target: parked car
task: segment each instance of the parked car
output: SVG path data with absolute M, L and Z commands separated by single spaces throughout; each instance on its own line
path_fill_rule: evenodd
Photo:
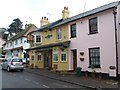
M 11 58 L 4 60 L 4 62 L 0 65 L 2 66 L 2 70 L 7 69 L 8 72 L 12 70 L 20 70 L 22 72 L 24 69 L 24 67 L 22 59 L 18 58 Z
M 0 58 L 0 63 L 2 67 L 3 62 L 7 61 L 6 60 L 5 58 Z

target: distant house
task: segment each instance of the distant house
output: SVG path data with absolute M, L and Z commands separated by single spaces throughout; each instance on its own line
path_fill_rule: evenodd
M 5 42 L 0 36 L 0 48 L 2 48 L 2 46 Z
M 26 53 L 25 49 L 29 48 L 30 44 L 29 46 L 29 43 L 27 43 L 27 34 L 32 31 L 34 31 L 38 28 L 36 26 L 32 24 L 28 24 L 28 26 L 27 24 L 25 30 L 22 31 L 18 33 L 10 38 L 9 37 L 9 41 L 8 39 L 5 44 L 3 46 L 3 51 L 5 54 L 5 56 L 6 58 L 13 57 L 26 58 Z

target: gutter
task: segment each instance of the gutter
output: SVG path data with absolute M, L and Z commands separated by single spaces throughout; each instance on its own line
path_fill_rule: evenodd
M 117 8 L 116 6 L 113 10 L 114 20 L 115 33 L 115 38 L 116 50 L 116 77 L 118 77 L 118 45 L 117 40 L 118 42 L 117 37 L 117 30 L 116 17 L 117 12 L 115 11 Z

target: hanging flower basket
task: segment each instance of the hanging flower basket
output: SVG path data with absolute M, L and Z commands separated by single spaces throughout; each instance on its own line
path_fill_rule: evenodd
M 85 52 L 80 52 L 80 56 L 81 54 L 83 57 L 84 53 Z
M 113 70 L 117 68 L 115 66 L 111 66 L 110 65 L 109 69 Z
M 81 61 L 84 61 L 84 58 L 80 58 Z

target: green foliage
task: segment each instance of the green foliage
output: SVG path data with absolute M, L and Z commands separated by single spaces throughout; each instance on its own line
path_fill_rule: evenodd
M 14 19 L 13 21 L 9 26 L 8 32 L 12 35 L 12 33 L 17 33 L 23 30 L 22 27 L 23 25 L 20 19 L 18 18 Z
M 8 30 L 5 28 L 0 28 L 0 38 L 4 39 L 5 41 L 7 38 L 8 34 L 4 33 Z

